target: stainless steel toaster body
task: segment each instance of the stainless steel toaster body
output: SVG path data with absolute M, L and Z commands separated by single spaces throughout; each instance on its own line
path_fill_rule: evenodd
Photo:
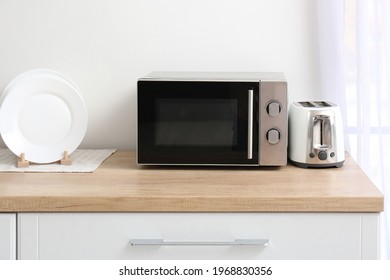
M 345 157 L 344 150 L 343 124 L 339 106 L 333 103 L 324 101 L 304 101 L 302 102 L 295 102 L 291 104 L 289 112 L 289 140 L 288 155 L 290 160 L 295 164 L 301 167 L 329 167 L 333 166 L 338 167 L 342 167 Z

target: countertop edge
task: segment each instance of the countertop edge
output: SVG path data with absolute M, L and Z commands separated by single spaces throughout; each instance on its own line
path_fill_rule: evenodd
M 78 199 L 73 197 L 42 197 L 31 200 L 27 197 L 18 197 L 14 198 L 5 199 L 0 202 L 0 212 L 106 212 L 345 212 L 363 212 L 378 213 L 383 212 L 383 197 L 361 198 L 343 198 L 344 203 L 340 203 L 331 198 L 281 198 L 278 200 L 269 201 L 256 198 L 239 198 L 228 199 L 221 203 L 221 198 L 167 198 L 152 197 L 142 198 L 138 197 L 128 198 L 101 198 L 94 197 Z

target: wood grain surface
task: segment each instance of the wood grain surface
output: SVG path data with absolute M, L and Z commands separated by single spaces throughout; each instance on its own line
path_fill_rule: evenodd
M 353 160 L 347 155 L 343 168 L 303 169 L 290 165 L 282 167 L 137 167 L 134 151 L 118 151 L 109 158 L 93 173 L 0 173 L 0 212 L 379 212 L 383 211 L 384 197 Z

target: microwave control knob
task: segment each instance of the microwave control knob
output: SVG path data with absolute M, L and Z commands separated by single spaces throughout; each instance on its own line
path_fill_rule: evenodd
M 278 117 L 281 111 L 281 107 L 280 103 L 279 103 L 275 101 L 271 101 L 267 106 L 267 111 L 268 115 L 272 117 Z
M 275 144 L 279 143 L 280 139 L 280 133 L 277 129 L 273 128 L 273 129 L 268 130 L 267 135 L 266 134 L 267 139 L 270 144 Z

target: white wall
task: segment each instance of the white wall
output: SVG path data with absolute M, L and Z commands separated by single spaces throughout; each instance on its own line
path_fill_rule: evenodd
M 316 2 L 311 0 L 102 0 L 0 0 L 0 93 L 14 76 L 32 68 L 49 68 L 63 73 L 75 82 L 81 91 L 88 109 L 89 125 L 82 147 L 102 148 L 113 147 L 122 149 L 135 147 L 136 80 L 140 77 L 154 70 L 221 71 L 283 71 L 289 83 L 290 100 L 321 97 L 317 33 Z

